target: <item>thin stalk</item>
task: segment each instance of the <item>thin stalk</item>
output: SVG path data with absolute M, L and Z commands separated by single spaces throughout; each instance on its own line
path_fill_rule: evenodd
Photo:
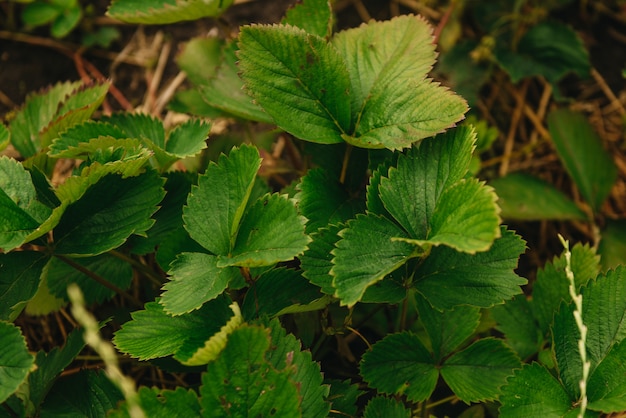
M 341 184 L 344 184 L 346 178 L 348 165 L 353 147 L 351 144 L 346 144 L 346 150 L 344 156 L 340 178 L 339 180 Z

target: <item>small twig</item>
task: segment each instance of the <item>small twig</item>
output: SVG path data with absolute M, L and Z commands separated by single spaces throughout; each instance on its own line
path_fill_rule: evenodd
M 352 0 L 352 4 L 355 8 L 360 17 L 363 22 L 367 22 L 371 20 L 372 18 L 364 4 L 363 4 L 361 0 Z
M 626 115 L 626 109 L 620 101 L 615 95 L 602 76 L 595 68 L 591 68 L 591 74 L 594 79 L 608 99 L 610 100 L 612 105 L 619 110 L 622 116 Z
M 515 135 L 520 122 L 524 107 L 527 88 L 528 86 L 528 80 L 525 80 L 522 84 L 521 91 L 516 91 L 512 89 L 516 99 L 516 106 L 513 113 L 509 130 L 506 140 L 503 152 L 503 159 L 499 171 L 499 175 L 502 177 L 507 174 L 510 162 L 510 159 L 515 141 Z
M 454 9 L 456 2 L 452 1 L 447 8 L 445 12 L 434 31 L 433 36 L 434 37 L 433 42 L 434 44 L 438 44 L 438 40 Z
M 163 110 L 174 95 L 179 86 L 185 81 L 187 76 L 184 72 L 179 72 L 177 75 L 168 85 L 158 97 L 155 102 L 152 112 L 153 115 L 160 115 Z

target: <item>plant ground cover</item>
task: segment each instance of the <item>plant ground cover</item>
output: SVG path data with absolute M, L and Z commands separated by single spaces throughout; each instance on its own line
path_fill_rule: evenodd
M 623 324 L 618 311 L 593 311 L 599 305 L 622 306 L 623 270 L 602 273 L 625 262 L 626 160 L 623 153 L 625 104 L 623 44 L 626 15 L 620 2 L 575 2 L 551 10 L 523 1 L 519 9 L 502 11 L 506 29 L 520 38 L 549 19 L 573 26 L 589 54 L 589 75 L 581 76 L 574 61 L 564 74 L 533 73 L 540 61 L 527 73 L 514 73 L 507 54 L 488 44 L 501 33 L 478 18 L 485 11 L 473 3 L 356 1 L 335 2 L 337 32 L 371 20 L 387 21 L 397 15 L 421 14 L 434 26 L 441 58 L 433 74 L 470 102 L 469 118 L 476 127 L 479 151 L 458 178 L 451 175 L 450 186 L 476 191 L 477 199 L 490 194 L 478 183 L 462 178 L 474 176 L 493 185 L 500 198 L 503 222 L 509 230 L 493 227 L 487 241 L 522 247 L 510 231 L 522 236 L 528 249 L 514 271 L 530 283 L 523 288 L 531 302 L 505 289 L 498 302 L 514 300 L 491 310 L 495 300 L 450 301 L 425 281 L 417 282 L 409 304 L 389 295 L 398 289 L 365 293 L 378 279 L 356 286 L 331 283 L 310 266 L 316 252 L 301 254 L 304 248 L 336 247 L 338 225 L 318 229 L 306 224 L 313 243 L 293 238 L 288 252 L 256 257 L 233 250 L 223 259 L 219 243 L 204 241 L 197 229 L 205 222 L 202 195 L 217 196 L 228 165 L 241 167 L 260 158 L 259 176 L 265 180 L 265 190 L 250 176 L 239 205 L 247 211 L 239 227 L 253 235 L 266 220 L 251 208 L 273 207 L 296 225 L 301 214 L 324 226 L 328 225 L 315 217 L 316 176 L 331 185 L 333 172 L 309 170 L 305 181 L 294 186 L 310 166 L 333 167 L 327 162 L 314 161 L 318 145 L 305 143 L 284 132 L 277 133 L 271 121 L 248 122 L 212 114 L 208 146 L 200 158 L 186 160 L 175 167 L 206 172 L 195 192 L 196 200 L 177 197 L 187 204 L 183 217 L 188 232 L 201 246 L 188 246 L 168 271 L 159 255 L 149 251 L 132 254 L 127 282 L 117 284 L 114 298 L 90 295 L 90 309 L 101 322 L 101 334 L 133 357 L 117 354 L 122 371 L 143 387 L 138 396 L 150 399 L 149 386 L 167 390 L 168 403 L 189 405 L 188 416 L 219 408 L 219 392 L 235 396 L 233 388 L 210 384 L 202 372 L 227 379 L 228 369 L 240 360 L 296 399 L 291 364 L 316 375 L 310 357 L 320 365 L 331 394 L 308 394 L 309 416 L 315 416 L 314 396 L 340 400 L 328 407 L 342 416 L 366 412 L 372 416 L 406 416 L 408 406 L 416 416 L 498 416 L 521 416 L 534 416 L 514 401 L 528 381 L 551 388 L 553 397 L 542 400 L 561 416 L 578 400 L 577 373 L 562 365 L 578 363 L 573 305 L 544 302 L 557 292 L 545 283 L 566 270 L 560 234 L 572 241 L 572 267 L 585 298 L 598 302 L 583 311 L 589 325 L 589 356 L 594 363 L 590 385 L 611 374 L 605 369 L 624 361 Z M 112 111 L 141 109 L 169 127 L 188 120 L 179 110 L 194 113 L 178 92 L 186 88 L 204 88 L 197 78 L 199 63 L 186 64 L 185 42 L 210 31 L 234 35 L 239 25 L 280 21 L 289 3 L 271 2 L 277 10 L 269 10 L 258 1 L 236 2 L 217 23 L 210 19 L 164 26 L 120 26 L 122 37 L 110 49 L 80 52 L 65 40 L 52 40 L 45 29 L 32 33 L 4 30 L 0 34 L 7 47 L 0 70 L 0 96 L 7 126 L 26 94 L 57 81 L 110 78 L 114 87 L 94 115 L 96 120 Z M 394 195 L 401 195 L 409 183 L 407 167 L 424 158 L 415 150 L 379 170 L 377 189 L 371 187 L 362 201 L 370 212 L 351 220 L 335 250 L 335 277 L 347 277 L 358 266 L 346 263 L 363 249 L 350 246 L 350 238 L 374 226 L 381 236 L 402 236 L 399 246 L 428 245 L 415 223 L 399 214 Z M 105 368 L 101 356 L 77 342 L 75 316 L 67 305 L 41 316 L 33 303 L 15 319 L 30 352 L 49 352 L 65 344 L 66 351 L 49 356 L 59 362 L 66 389 L 88 384 L 114 392 L 99 375 L 81 372 Z M 160 353 L 133 345 L 133 320 L 170 313 L 182 315 L 198 312 L 191 320 L 233 325 L 224 354 L 206 364 L 193 353 L 177 349 Z M 247 323 L 237 326 L 228 321 L 233 312 L 221 294 L 226 284 L 212 296 L 182 293 L 178 279 L 209 270 L 231 284 Z M 306 352 L 273 319 L 251 319 L 260 308 L 241 290 L 253 282 L 259 298 L 273 290 L 272 282 L 301 286 L 304 297 L 292 305 L 281 300 L 260 309 L 271 317 L 279 315 L 283 328 L 299 337 Z M 425 275 L 444 267 L 429 260 L 484 252 L 480 245 L 447 238 L 441 226 L 438 240 L 420 266 L 406 262 L 406 270 Z M 594 131 L 610 161 L 580 162 L 577 152 L 566 153 L 571 128 Z M 499 353 L 491 367 L 493 387 L 462 378 L 461 366 L 478 366 L 486 352 Z M 123 270 L 128 254 L 122 250 L 86 263 L 87 268 L 104 276 L 108 265 Z M 590 410 L 618 414 L 626 405 L 606 394 L 590 393 Z M 69 153 L 57 162 L 50 174 L 53 185 L 62 184 L 78 164 Z M 399 372 L 419 370 L 433 382 L 432 389 L 410 374 L 401 377 L 406 387 L 380 372 L 390 360 Z M 68 403 L 61 388 L 51 389 L 45 411 L 53 417 Z M 474 67 L 464 66 L 463 41 L 475 41 L 474 54 L 493 54 Z M 60 250 L 51 271 L 71 275 L 73 250 Z M 615 338 L 603 343 L 592 325 L 608 318 L 616 322 Z M 436 139 L 470 147 L 471 135 L 458 128 Z M 291 213 L 278 195 L 265 195 L 266 191 L 286 193 L 299 200 L 300 214 Z M 48 57 L 51 71 L 41 72 L 39 80 L 28 76 L 42 54 Z M 138 176 L 136 190 L 158 186 L 156 171 Z M 191 181 L 171 175 L 164 190 L 190 190 Z M 336 219 L 345 220 L 362 211 L 358 204 L 342 206 Z M 259 155 L 244 146 L 219 159 L 244 137 L 259 147 Z M 3 1 L 2 8 L 8 26 L 17 6 Z M 277 410 L 286 417 L 304 405 L 285 404 Z M 237 352 L 243 341 L 258 343 L 256 352 Z M 322 298 L 309 297 L 309 281 L 324 290 Z M 285 344 L 287 365 L 269 342 Z M 242 66 L 244 80 L 253 85 L 253 67 Z M 437 330 L 457 322 L 456 332 L 437 334 Z M 355 194 L 363 178 L 346 179 Z M 18 411 L 15 399 L 9 399 L 3 411 Z M 255 58 L 242 39 L 240 47 L 252 63 Z M 368 158 L 357 145 L 351 159 Z M 308 281 L 292 273 L 301 263 Z M 435 148 L 425 134 L 420 150 Z M 301 312 L 292 306 L 308 302 L 314 307 Z M 248 272 L 235 285 L 235 269 Z M 163 152 L 157 167 L 166 167 L 168 154 Z M 254 98 L 271 112 L 261 93 Z M 566 197 L 547 199 L 555 189 Z M 201 404 L 191 393 L 201 387 Z M 487 255 L 475 264 L 486 265 L 492 261 Z M 3 153 L 21 158 L 11 146 Z M 616 394 L 626 385 L 619 380 L 614 386 Z M 614 175 L 604 169 L 615 162 Z M 281 268 L 263 270 L 279 261 Z M 532 320 L 524 322 L 518 316 L 524 313 Z M 355 131 L 344 134 L 356 142 Z M 594 260 L 597 251 L 602 255 L 601 264 Z M 593 179 L 592 170 L 606 176 Z M 207 340 L 216 330 L 204 330 Z M 472 393 L 472 383 L 483 390 Z M 263 36 L 250 30 L 247 36 Z M 95 19 L 96 25 L 111 23 Z M 288 132 L 295 128 L 278 125 Z

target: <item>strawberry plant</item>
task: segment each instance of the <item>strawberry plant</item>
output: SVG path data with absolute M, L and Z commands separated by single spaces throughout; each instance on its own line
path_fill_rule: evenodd
M 5 349 L 0 351 L 0 399 L 3 416 L 328 416 L 401 417 L 451 414 L 519 416 L 597 416 L 625 409 L 622 267 L 602 274 L 594 248 L 578 244 L 540 270 L 529 299 L 522 291 L 527 281 L 515 272 L 526 242 L 501 222 L 495 189 L 475 177 L 472 167 L 477 138 L 473 126 L 460 123 L 468 109 L 464 99 L 427 77 L 437 58 L 429 24 L 420 16 L 406 15 L 333 33 L 330 2 L 308 0 L 290 10 L 281 24 L 243 26 L 235 40 L 194 39 L 179 58 L 195 88 L 178 96 L 175 106 L 200 115 L 224 115 L 274 125 L 308 161 L 289 184 L 281 188 L 262 174 L 268 150 L 259 137 L 237 143 L 205 164 L 188 162 L 213 146 L 210 120 L 197 116 L 170 128 L 154 117 L 136 113 L 94 114 L 107 92 L 108 84 L 62 83 L 30 96 L 8 126 L 0 125 L 0 145 L 13 144 L 23 159 L 0 158 L 0 330 Z M 133 22 L 164 23 L 219 14 L 229 2 L 163 2 L 162 8 L 118 0 L 109 8 L 110 15 Z M 64 311 L 69 303 L 76 324 L 61 346 L 31 354 L 19 325 L 25 317 Z M 166 388 L 123 375 L 140 369 L 185 376 Z M 79 364 L 86 343 L 99 355 L 104 371 L 87 368 L 63 375 L 70 364 Z M 60 180 L 55 169 L 61 160 L 76 161 L 69 176 Z M 584 194 L 598 206 L 606 195 L 592 185 Z M 101 314 L 114 297 L 117 313 Z M 100 324 L 84 307 L 92 307 Z

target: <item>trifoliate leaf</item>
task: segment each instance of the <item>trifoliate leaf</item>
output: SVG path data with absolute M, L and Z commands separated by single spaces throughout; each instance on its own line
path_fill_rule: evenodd
M 293 202 L 278 194 L 268 194 L 256 201 L 246 212 L 241 222 L 234 247 L 228 256 L 219 256 L 218 267 L 233 266 L 253 267 L 270 266 L 282 261 L 288 261 L 303 253 L 311 239 L 305 233 L 305 227 L 306 219 L 299 215 Z
M 259 326 L 244 325 L 229 336 L 226 347 L 215 361 L 208 364 L 207 371 L 202 377 L 202 384 L 200 388 L 202 417 L 255 416 L 280 416 L 291 417 L 300 416 L 298 390 L 295 382 L 291 381 L 291 372 L 289 368 L 277 371 L 265 358 L 266 353 L 270 348 L 270 337 L 267 329 Z
M 353 220 L 348 223 L 346 228 L 339 232 L 340 239 L 336 244 L 336 248 L 331 252 L 334 256 L 331 274 L 334 278 L 332 285 L 336 289 L 335 296 L 341 300 L 341 304 L 351 306 L 360 300 L 368 286 L 373 285 L 398 268 L 414 255 L 414 246 L 393 238 L 408 238 L 404 231 L 399 228 L 396 224 L 385 218 L 369 214 L 367 215 L 359 215 Z
M 137 390 L 138 400 L 142 410 L 147 417 L 156 418 L 178 418 L 195 417 L 200 416 L 200 404 L 195 390 L 178 387 L 174 390 L 162 390 L 155 387 L 150 388 L 143 386 Z M 122 402 L 116 410 L 107 412 L 107 417 L 112 418 L 131 418 L 128 408 L 127 402 Z
M 601 139 L 584 115 L 565 109 L 561 109 L 550 113 L 548 117 L 548 127 L 557 152 L 568 173 L 575 182 L 583 197 L 591 206 L 595 213 L 599 211 L 603 203 L 608 196 L 617 178 L 618 172 L 612 156 L 604 149 Z
M 292 25 L 303 29 L 308 33 L 314 34 L 321 37 L 328 37 L 332 34 L 333 20 L 333 14 L 331 2 L 328 0 L 305 0 L 296 4 L 286 11 L 285 16 L 282 21 L 283 24 Z
M 338 232 L 344 229 L 345 225 L 341 224 L 331 225 L 327 228 L 321 228 L 315 233 L 311 235 L 312 241 L 303 255 L 299 257 L 303 272 L 302 275 L 315 285 L 320 287 L 322 292 L 329 295 L 334 295 L 335 289 L 333 286 L 333 277 L 330 273 L 333 266 L 332 260 L 333 258 L 332 252 L 335 247 L 335 243 L 340 239 Z
M 310 141 L 328 144 L 344 142 L 341 136 L 351 128 L 350 92 L 351 88 L 349 75 L 343 60 L 335 48 L 330 45 L 321 37 L 308 33 L 298 27 L 273 25 L 269 26 L 253 25 L 242 27 L 239 37 L 239 63 L 242 77 L 250 94 L 274 120 L 278 126 L 299 138 Z
M 520 361 L 510 348 L 505 345 L 502 341 L 494 338 L 485 338 L 477 341 L 465 349 L 456 353 L 446 360 L 441 367 L 441 375 L 452 390 L 460 399 L 468 404 L 496 399 L 500 393 L 500 387 L 506 383 L 506 379 L 513 374 L 513 370 L 520 367 Z
M 28 251 L 13 252 L 0 254 L 0 320 L 14 321 L 24 308 L 26 303 L 34 296 L 37 291 L 40 281 L 42 272 L 48 258 L 40 252 Z
M 124 243 L 131 234 L 142 234 L 151 227 L 154 221 L 150 218 L 157 209 L 157 204 L 162 200 L 164 193 L 162 186 L 163 182 L 156 172 L 151 170 L 139 176 L 125 179 L 118 175 L 107 175 L 86 190 L 79 200 L 67 206 L 54 232 L 55 238 L 55 250 L 57 254 L 74 255 L 96 255 L 118 247 Z
M 398 400 L 381 396 L 377 396 L 369 401 L 365 408 L 363 415 L 364 418 L 411 418 L 411 410 L 407 408 Z
M 232 318 L 233 312 L 224 298 L 218 298 L 204 304 L 200 309 L 183 315 L 173 317 L 167 314 L 161 304 L 157 302 L 150 302 L 145 305 L 145 310 L 137 311 L 131 314 L 132 319 L 124 324 L 115 334 L 114 342 L 119 350 L 142 360 L 146 360 L 173 355 L 178 359 L 184 361 L 199 349 Z M 175 354 L 180 352 L 185 354 L 184 358 Z
M 426 239 L 430 228 L 429 225 L 437 204 L 445 190 L 463 178 L 467 171 L 475 141 L 475 135 L 472 129 L 467 127 L 462 127 L 449 131 L 445 134 L 424 140 L 398 157 L 397 167 L 389 169 L 388 175 L 380 180 L 380 198 L 388 211 L 409 233 L 410 237 L 416 239 Z M 370 206 L 370 194 L 368 190 L 368 209 Z
M 433 308 L 419 293 L 416 298 L 419 317 L 430 339 L 435 361 L 439 362 L 445 357 L 454 352 L 463 342 L 471 336 L 479 325 L 480 317 L 480 309 L 475 307 L 464 305 L 460 305 L 451 310 L 445 310 L 441 312 Z
M 443 131 L 462 119 L 468 107 L 464 100 L 425 77 L 435 61 L 435 47 L 432 41 L 432 29 L 424 19 L 415 16 L 405 15 L 383 22 L 372 21 L 357 28 L 340 32 L 334 37 L 332 42 L 345 62 L 351 81 L 350 91 L 352 123 L 351 130 L 342 136 L 346 141 L 360 147 L 398 149 L 408 147 L 411 143 Z
M 502 389 L 502 394 L 499 398 L 501 405 L 499 411 L 501 417 L 512 418 L 543 417 L 550 418 L 561 418 L 574 408 L 572 408 L 573 401 L 565 391 L 558 380 L 543 366 L 537 363 L 524 365 L 522 369 L 515 371 L 513 376 L 508 379 L 506 384 Z
M 34 358 L 28 351 L 25 340 L 19 328 L 12 324 L 4 321 L 0 321 L 0 340 L 2 340 L 3 347 L 0 351 L 0 402 L 4 402 L 12 393 L 14 393 L 26 378 L 34 362 Z
M 164 285 L 160 303 L 164 306 L 166 312 L 172 315 L 180 315 L 199 308 L 206 302 L 219 296 L 227 287 L 230 280 L 236 278 L 239 274 L 239 270 L 231 267 L 217 268 L 217 256 L 201 253 L 192 253 L 182 252 L 172 264 L 168 273 L 172 279 Z
M 257 172 L 260 166 L 260 159 L 257 149 L 251 146 L 244 145 L 239 148 L 234 148 L 228 156 L 222 155 L 216 164 L 211 163 L 204 174 L 198 177 L 198 186 L 193 187 L 183 211 L 185 226 L 191 237 L 212 253 L 216 255 L 228 255 L 234 247 L 241 219 L 247 206 Z
M 489 307 L 502 302 L 522 292 L 520 286 L 526 284 L 526 279 L 519 277 L 514 271 L 517 265 L 520 254 L 524 252 L 525 244 L 523 240 L 512 232 L 503 229 L 501 238 L 496 239 L 488 251 L 475 254 L 460 253 L 448 247 L 435 247 L 417 270 L 414 277 L 416 289 L 425 297 L 427 301 L 437 309 L 450 309 L 458 305 L 467 305 L 482 307 Z
M 87 257 L 75 258 L 65 257 L 59 258 L 53 257 L 46 267 L 46 275 L 48 290 L 56 297 L 67 301 L 67 287 L 72 283 L 78 284 L 83 293 L 86 303 L 100 303 L 115 296 L 115 291 L 90 277 L 86 272 L 90 272 L 114 286 L 125 291 L 129 287 L 133 276 L 133 269 L 126 261 L 108 254 L 103 254 L 95 257 Z
M 166 24 L 189 20 L 197 20 L 204 17 L 216 17 L 222 14 L 233 2 L 233 0 L 161 0 L 157 1 L 143 0 L 115 0 L 111 2 L 106 14 L 115 19 L 128 23 L 153 24 Z
M 565 220 L 585 220 L 587 215 L 571 200 L 560 191 L 552 185 L 540 179 L 524 173 L 517 172 L 492 180 L 489 184 L 494 187 L 498 196 L 498 204 L 502 210 L 502 217 L 506 219 L 523 220 L 542 220 L 546 219 Z
M 3 155 L 0 159 L 0 250 L 9 251 L 18 247 L 28 240 L 28 236 L 40 226 L 48 217 L 51 213 L 52 209 L 38 200 L 37 193 L 30 174 L 20 163 Z
M 371 351 L 364 353 L 360 366 L 361 374 L 366 382 L 381 393 L 403 395 L 413 402 L 419 402 L 429 398 L 435 388 L 439 374 L 431 354 L 427 350 L 416 335 L 409 332 L 388 335 L 373 346 Z

